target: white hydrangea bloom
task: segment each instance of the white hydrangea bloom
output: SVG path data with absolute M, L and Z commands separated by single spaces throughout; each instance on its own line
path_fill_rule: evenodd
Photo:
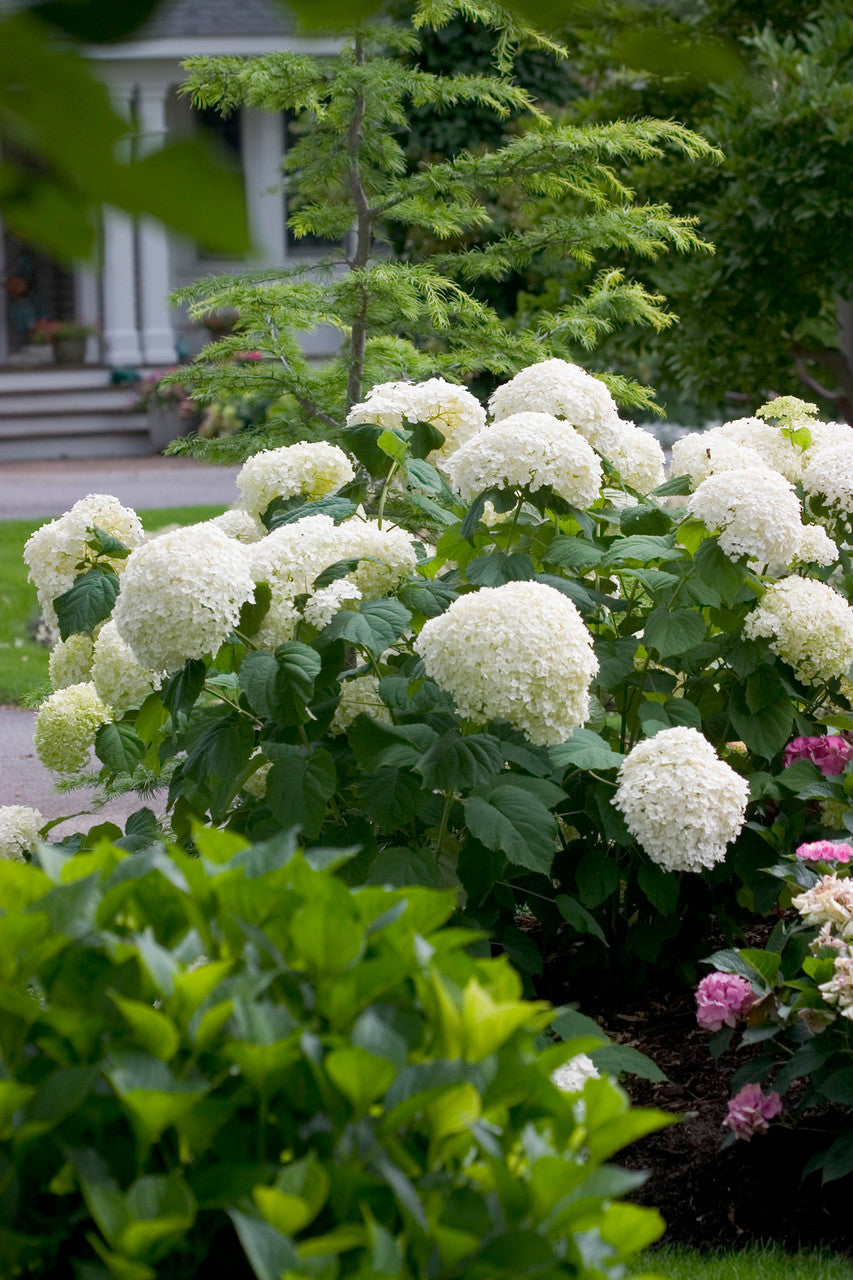
M 26 855 L 34 853 L 40 838 L 40 829 L 46 820 L 36 808 L 20 805 L 0 806 L 0 859 L 16 861 L 23 861 Z
M 439 378 L 432 378 L 420 383 L 396 382 L 379 384 L 373 388 L 366 399 L 352 408 L 347 417 L 347 424 L 375 423 L 388 429 L 398 429 L 408 424 L 423 422 L 433 425 L 445 435 L 445 442 L 426 456 L 428 461 L 440 465 L 458 448 L 485 426 L 486 416 L 483 407 L 474 395 L 464 387 Z
M 834 872 L 823 876 L 811 888 L 792 898 L 792 905 L 808 926 L 826 926 L 843 939 L 853 938 L 853 880 L 846 878 L 841 879 Z
M 336 490 L 353 478 L 354 472 L 351 464 L 345 453 L 337 446 L 322 442 L 304 442 L 260 452 L 247 460 L 237 477 L 236 484 L 241 494 L 244 507 L 252 515 L 259 518 L 275 497 L 287 498 L 300 495 L 309 500 L 316 500 Z
M 356 601 L 362 599 L 362 594 L 358 587 L 347 578 L 341 578 L 314 593 L 305 604 L 302 615 L 308 623 L 319 630 L 326 626 L 345 604 L 348 601 Z
M 58 625 L 52 601 L 72 586 L 78 572 L 78 566 L 86 553 L 86 542 L 91 539 L 95 526 L 117 538 L 126 546 L 132 549 L 142 545 L 144 532 L 137 514 L 111 495 L 91 494 L 76 502 L 66 514 L 38 528 L 29 538 L 24 549 L 23 557 L 29 569 L 29 575 L 36 588 L 42 613 L 50 626 Z M 122 559 L 108 561 L 117 573 L 121 573 L 127 561 Z
M 112 619 L 102 626 L 95 641 L 91 673 L 91 680 L 103 701 L 117 711 L 123 711 L 131 707 L 139 706 L 152 691 L 161 687 L 164 672 L 155 672 L 141 666 L 132 648 L 122 637 L 115 623 Z
M 51 650 L 49 658 L 49 679 L 54 690 L 66 687 L 70 685 L 85 682 L 90 679 L 94 645 L 91 636 L 82 633 L 70 635 L 65 641 L 59 639 Z
M 805 564 L 814 563 L 820 566 L 827 567 L 833 564 L 838 560 L 839 554 L 838 546 L 820 525 L 803 525 L 801 532 L 799 545 L 795 559 L 798 563 Z
M 97 730 L 112 718 L 111 710 L 100 698 L 93 683 L 85 682 L 66 687 L 51 694 L 38 708 L 34 734 L 35 751 L 38 758 L 46 768 L 61 773 L 70 773 L 86 767 Z
M 122 638 L 130 645 L 140 665 L 154 671 L 173 671 L 189 660 L 218 651 L 228 631 L 236 625 L 242 606 L 253 597 L 254 585 L 249 558 L 251 550 L 216 528 L 198 525 L 176 530 L 143 545 L 129 557 L 113 617 Z
M 669 871 L 700 871 L 725 860 L 726 846 L 737 837 L 743 825 L 749 793 L 748 782 L 718 757 L 710 743 L 698 730 L 682 726 L 661 730 L 654 737 L 641 741 L 631 750 L 619 770 L 616 795 L 611 802 L 623 814 L 627 827 L 654 863 Z
M 267 531 L 261 522 L 247 511 L 239 507 L 234 507 L 204 523 L 218 528 L 228 536 L 248 545 L 257 542 L 266 535 Z
M 273 649 L 292 638 L 299 616 L 294 600 L 296 596 L 310 593 L 315 579 L 324 569 L 342 558 L 339 533 L 332 519 L 325 515 L 313 515 L 281 526 L 248 548 L 251 572 L 255 582 L 267 582 L 272 594 L 270 608 L 253 642 L 263 648 Z
M 838 952 L 834 962 L 834 972 L 832 978 L 825 982 L 818 984 L 818 988 L 822 993 L 826 1003 L 836 1006 L 842 1017 L 853 1019 L 853 954 L 845 947 Z
M 416 569 L 417 557 L 411 536 L 406 530 L 386 522 L 381 529 L 376 521 L 355 516 L 338 526 L 339 547 L 337 559 L 350 559 L 358 556 L 360 562 L 349 576 L 366 600 L 386 595 L 400 585 Z
M 619 420 L 613 431 L 613 443 L 609 452 L 605 453 L 606 458 L 619 472 L 622 482 L 642 494 L 647 494 L 665 481 L 665 456 L 660 443 L 652 433 L 631 422 Z
M 601 465 L 592 448 L 577 431 L 546 413 L 530 412 L 518 413 L 479 433 L 447 460 L 444 468 L 451 484 L 462 497 L 469 500 L 488 487 L 527 488 L 534 491 L 549 485 L 563 499 L 578 507 L 587 507 L 598 497 L 602 481 Z
M 695 488 L 716 472 L 760 467 L 764 465 L 761 455 L 754 449 L 723 436 L 715 429 L 699 431 L 681 437 L 672 446 L 671 476 L 688 475 Z
M 333 736 L 342 735 L 360 714 L 365 713 L 381 723 L 392 724 L 390 711 L 379 694 L 379 679 L 371 674 L 340 681 L 340 699 L 328 732 Z
M 576 365 L 558 358 L 553 358 L 529 366 L 497 389 L 489 401 L 489 409 L 496 423 L 522 412 L 532 411 L 545 413 L 563 419 L 573 426 L 597 449 L 599 440 L 608 438 L 608 431 L 618 419 L 618 410 L 611 394 L 603 382 Z
M 803 682 L 809 684 L 845 675 L 853 660 L 853 610 L 844 598 L 828 584 L 809 578 L 791 577 L 768 587 L 757 606 L 744 622 L 743 635 L 749 639 L 764 637 L 769 639 L 772 650 L 792 667 Z
M 853 449 L 853 426 L 845 423 L 810 420 L 806 423 L 812 438 L 812 444 L 806 452 L 807 462 L 811 462 L 816 454 L 828 448 L 843 447 Z
M 588 1080 L 600 1078 L 600 1074 L 592 1060 L 586 1053 L 578 1053 L 551 1073 L 550 1079 L 555 1086 L 563 1092 L 570 1093 L 580 1093 Z
M 515 582 L 494 588 L 484 588 L 456 599 L 442 616 L 427 621 L 415 643 L 429 676 L 453 697 L 460 716 L 482 724 L 494 718 L 506 719 L 537 745 L 557 745 L 589 717 L 589 686 L 598 669 L 590 634 L 573 603 L 555 589 L 538 582 Z
M 752 449 L 760 456 L 765 466 L 780 473 L 788 480 L 795 483 L 801 479 L 806 463 L 806 452 L 800 448 L 778 427 L 755 417 L 749 417 L 731 421 L 713 429 L 714 433 L 735 443 Z
M 819 499 L 829 510 L 833 518 L 848 525 L 853 512 L 853 442 L 849 445 L 837 445 L 810 452 L 810 459 L 803 476 L 803 486 L 806 494 Z
M 762 567 L 777 562 L 788 564 L 796 557 L 801 541 L 803 527 L 799 500 L 792 485 L 779 473 L 760 467 L 716 472 L 702 482 L 686 504 L 688 513 L 699 519 L 710 529 L 720 529 L 719 545 L 732 560 L 744 555 Z

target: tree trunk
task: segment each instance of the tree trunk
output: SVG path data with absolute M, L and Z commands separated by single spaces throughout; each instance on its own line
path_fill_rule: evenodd
M 853 425 L 853 300 L 837 296 L 835 300 L 837 321 L 837 347 L 817 350 L 799 346 L 792 348 L 792 354 L 799 377 L 810 391 L 833 402 L 839 417 Z M 812 366 L 829 370 L 834 376 L 835 386 L 827 386 L 816 376 Z
M 356 93 L 353 102 L 353 112 L 348 132 L 347 144 L 350 155 L 350 190 L 356 212 L 355 247 L 351 268 L 362 271 L 368 265 L 372 244 L 372 232 L 373 216 L 363 184 L 360 161 L 360 152 L 365 111 L 365 102 L 362 94 Z M 369 292 L 366 283 L 361 284 L 361 302 L 352 325 L 347 386 L 346 411 L 361 400 L 365 357 Z M 364 61 L 363 43 L 357 38 L 354 49 L 355 63 L 360 66 Z

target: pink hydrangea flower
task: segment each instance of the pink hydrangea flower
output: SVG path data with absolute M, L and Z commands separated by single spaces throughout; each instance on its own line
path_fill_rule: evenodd
M 801 844 L 796 850 L 796 857 L 803 860 L 848 863 L 853 855 L 853 846 L 847 843 L 834 843 L 828 840 L 821 840 L 814 842 Z
M 786 745 L 784 761 L 786 767 L 796 760 L 805 759 L 815 764 L 824 776 L 830 776 L 842 774 L 847 765 L 853 758 L 853 745 L 840 735 L 823 735 L 811 737 L 797 737 Z
M 729 1128 L 737 1139 L 748 1140 L 756 1133 L 765 1133 L 768 1129 L 770 1120 L 780 1113 L 782 1106 L 780 1094 L 774 1091 L 765 1095 L 758 1084 L 747 1084 L 729 1101 L 726 1119 L 723 1122 L 723 1126 Z
M 724 1025 L 733 1027 L 757 1001 L 750 984 L 744 977 L 714 971 L 702 979 L 696 991 L 697 1023 L 702 1029 L 713 1032 L 719 1031 Z

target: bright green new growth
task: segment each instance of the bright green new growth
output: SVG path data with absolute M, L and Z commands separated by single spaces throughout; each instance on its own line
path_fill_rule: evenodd
M 274 403 L 265 434 L 225 442 L 225 452 L 237 455 L 304 435 L 337 433 L 349 408 L 376 382 L 441 374 L 457 381 L 472 374 L 508 375 L 547 356 L 573 356 L 625 324 L 663 329 L 675 320 L 662 299 L 614 269 L 598 276 L 584 294 L 538 315 L 535 328 L 520 329 L 478 296 L 477 285 L 534 266 L 544 272 L 569 258 L 590 267 L 606 248 L 655 260 L 668 251 L 705 249 L 690 218 L 675 218 L 666 205 L 638 204 L 619 174 L 627 164 L 673 153 L 707 160 L 716 154 L 708 142 L 671 121 L 650 119 L 583 127 L 557 123 L 511 78 L 518 50 L 531 47 L 563 59 L 565 50 L 496 6 L 419 3 L 414 6 L 411 26 L 367 25 L 350 32 L 335 57 L 313 58 L 287 51 L 257 58 L 198 58 L 189 60 L 186 90 L 195 105 L 228 114 L 241 106 L 296 114 L 302 135 L 284 159 L 292 233 L 335 241 L 321 264 L 204 280 L 177 293 L 195 317 L 226 308 L 240 312 L 238 332 L 210 346 L 182 380 L 202 402 L 245 397 Z M 421 106 L 462 111 L 474 104 L 512 122 L 512 136 L 501 148 L 438 159 L 409 174 L 401 138 L 411 111 Z M 439 27 L 460 13 L 495 30 L 495 67 L 489 75 L 434 75 L 411 64 L 425 30 Z M 297 334 L 328 324 L 342 333 L 340 355 L 320 368 L 305 360 Z M 389 247 L 392 227 L 414 228 L 432 246 L 424 260 L 394 257 Z M 625 379 L 609 379 L 612 391 L 626 406 L 653 407 L 652 392 Z M 248 365 L 226 359 L 248 349 L 259 349 L 267 359 Z M 210 451 L 208 442 L 183 447 Z

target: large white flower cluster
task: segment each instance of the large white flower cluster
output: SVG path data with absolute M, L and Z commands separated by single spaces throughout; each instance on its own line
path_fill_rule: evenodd
M 332 736 L 342 735 L 359 714 L 365 713 L 381 723 L 391 724 L 390 711 L 379 694 L 379 679 L 371 673 L 340 682 L 340 698 L 329 731 Z
M 316 500 L 334 491 L 353 478 L 354 472 L 350 461 L 340 448 L 326 442 L 301 442 L 293 445 L 262 451 L 247 460 L 237 477 L 236 483 L 241 495 L 244 507 L 252 516 L 259 518 L 275 497 L 289 498 L 299 495 L 309 500 Z
M 618 419 L 618 410 L 611 394 L 604 383 L 578 366 L 557 357 L 527 367 L 495 391 L 489 403 L 490 412 L 496 422 L 523 412 L 531 411 L 545 413 L 563 419 L 578 430 L 597 448 L 596 440 L 607 432 Z
M 844 598 L 828 584 L 809 578 L 791 577 L 769 586 L 757 606 L 745 621 L 743 631 L 745 638 L 768 638 L 773 651 L 794 669 L 800 680 L 807 684 L 816 683 L 846 674 L 853 660 L 853 610 Z
M 153 690 L 161 688 L 163 672 L 155 672 L 140 665 L 132 648 L 122 637 L 115 622 L 111 620 L 102 626 L 95 641 L 91 672 L 91 679 L 101 699 L 115 710 L 120 711 L 140 705 Z
M 595 446 L 618 471 L 622 482 L 644 495 L 665 481 L 665 459 L 663 450 L 657 439 L 648 431 L 631 422 L 618 420 L 608 432 L 608 448 Z
M 39 831 L 45 820 L 42 814 L 36 808 L 20 805 L 0 806 L 0 859 L 22 861 L 36 849 L 40 838 Z
M 601 465 L 593 450 L 580 433 L 546 413 L 530 411 L 518 413 L 479 433 L 449 459 L 445 468 L 449 481 L 462 497 L 469 500 L 487 488 L 526 488 L 534 492 L 548 485 L 564 500 L 578 507 L 587 507 L 598 497 L 602 481 Z
M 720 529 L 719 544 L 724 553 L 734 560 L 743 555 L 763 569 L 770 564 L 788 565 L 800 557 L 804 533 L 799 500 L 793 487 L 781 474 L 761 466 L 736 470 L 720 470 L 703 480 L 687 503 L 687 511 L 700 520 L 710 529 Z M 810 535 L 807 544 L 809 559 L 830 565 L 837 559 L 837 547 L 824 535 L 823 540 Z
M 416 568 L 417 558 L 411 537 L 403 528 L 386 523 L 380 528 L 377 521 L 356 516 L 339 525 L 339 559 L 359 558 L 359 564 L 352 572 L 352 579 L 364 598 L 378 598 L 397 588 Z
M 696 431 L 681 437 L 672 446 L 671 474 L 675 476 L 688 475 L 695 488 L 714 474 L 725 471 L 757 468 L 765 465 L 762 457 L 755 449 L 720 435 L 715 429 L 705 431 Z
M 303 609 L 303 617 L 307 623 L 319 630 L 325 627 L 348 602 L 354 603 L 363 598 L 362 593 L 355 583 L 346 578 L 340 578 L 328 585 L 315 591 L 306 602 Z
M 428 675 L 452 696 L 460 716 L 482 724 L 494 718 L 507 720 L 538 745 L 560 744 L 589 715 L 589 687 L 598 669 L 590 634 L 573 603 L 556 590 L 542 583 L 515 582 L 494 588 L 486 588 L 456 599 L 443 615 L 426 622 L 414 645 L 423 660 Z
M 37 756 L 46 768 L 61 773 L 69 773 L 86 767 L 98 728 L 112 718 L 111 710 L 100 698 L 92 682 L 83 682 L 54 691 L 39 707 L 34 732 L 34 743 Z
M 651 738 L 641 741 L 631 750 L 619 770 L 617 791 L 612 803 L 624 815 L 627 827 L 653 861 L 669 871 L 699 871 L 725 860 L 726 846 L 738 836 L 743 824 L 749 792 L 747 781 L 721 760 L 701 732 L 687 726 L 664 729 Z
M 80 633 L 71 635 L 64 641 L 59 639 L 51 650 L 49 658 L 49 679 L 54 690 L 87 681 L 91 678 L 91 669 L 94 647 L 92 638 L 88 635 Z
M 67 513 L 43 525 L 32 534 L 25 545 L 23 557 L 29 569 L 29 575 L 36 588 L 42 613 L 49 624 L 56 626 L 57 622 L 53 604 L 54 599 L 72 586 L 78 572 L 78 566 L 86 553 L 86 542 L 92 538 L 95 526 L 109 533 L 131 549 L 140 546 L 144 539 L 144 532 L 137 514 L 111 495 L 91 494 L 76 502 Z M 119 574 L 126 563 L 122 558 L 108 562 Z
M 168 533 L 143 545 L 129 557 L 113 617 L 121 637 L 129 644 L 141 666 L 153 671 L 173 671 L 189 660 L 217 651 L 238 619 L 242 606 L 253 597 L 254 585 L 249 559 L 252 548 L 246 547 L 210 525 L 194 525 Z
M 853 514 L 853 443 L 847 445 L 839 444 L 813 451 L 803 476 L 803 488 L 808 495 L 819 499 L 828 509 L 832 518 L 848 525 Z
M 398 429 L 407 425 L 422 422 L 432 425 L 445 436 L 444 444 L 427 455 L 427 460 L 440 465 L 463 444 L 485 426 L 486 417 L 482 406 L 475 396 L 466 388 L 439 378 L 432 378 L 420 383 L 393 382 L 375 385 L 365 400 L 353 406 L 347 417 L 347 424 L 374 423 L 388 429 Z
M 239 507 L 234 507 L 204 523 L 219 529 L 228 536 L 246 544 L 251 544 L 258 541 L 266 535 L 267 530 L 260 521 L 246 510 Z

